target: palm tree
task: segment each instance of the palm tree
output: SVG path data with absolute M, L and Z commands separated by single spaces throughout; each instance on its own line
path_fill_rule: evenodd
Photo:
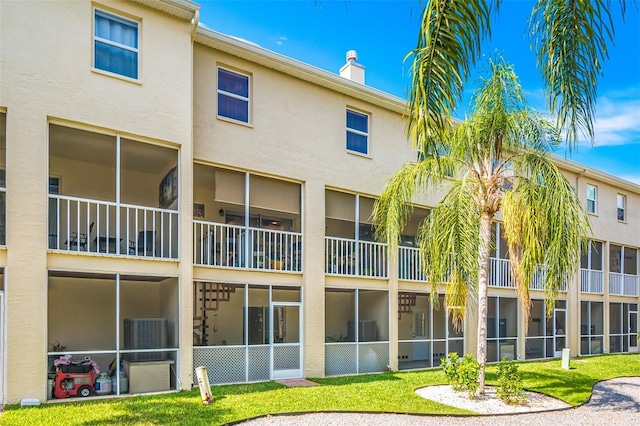
M 551 113 L 557 116 L 556 126 L 566 132 L 566 140 L 569 151 L 575 146 L 579 132 L 593 141 L 593 123 L 597 89 L 597 77 L 602 74 L 602 64 L 608 57 L 607 48 L 613 41 L 614 31 L 610 9 L 610 0 L 537 0 L 528 23 L 531 44 L 536 50 L 538 64 L 547 93 L 547 102 Z M 501 0 L 428 0 L 423 12 L 417 48 L 407 56 L 413 56 L 411 93 L 407 113 L 410 133 L 414 142 L 421 143 L 424 135 L 441 131 L 448 125 L 449 118 L 461 96 L 471 68 L 480 56 L 482 42 L 490 33 L 492 11 L 498 13 Z M 619 0 L 620 8 L 623 18 L 625 13 L 625 0 Z
M 408 162 L 389 180 L 374 210 L 378 237 L 389 241 L 394 253 L 402 230 L 412 211 L 411 203 L 418 190 L 428 191 L 444 185 L 449 190 L 421 224 L 417 235 L 425 273 L 432 286 L 431 299 L 437 304 L 438 288 L 445 287 L 445 304 L 455 326 L 461 329 L 467 306 L 478 305 L 478 337 L 477 358 L 481 365 L 479 393 L 484 393 L 484 367 L 486 360 L 487 289 L 492 239 L 491 225 L 501 213 L 510 259 L 511 275 L 524 306 L 525 325 L 528 321 L 530 303 L 529 284 L 536 273 L 542 273 L 545 288 L 547 315 L 552 312 L 557 291 L 573 273 L 578 263 L 584 239 L 591 232 L 588 219 L 574 189 L 550 159 L 549 154 L 561 141 L 559 133 L 552 124 L 526 106 L 523 91 L 511 66 L 499 57 L 489 63 L 490 76 L 482 80 L 473 97 L 473 112 L 469 118 L 430 137 L 428 146 L 438 151 L 421 151 L 416 162 Z

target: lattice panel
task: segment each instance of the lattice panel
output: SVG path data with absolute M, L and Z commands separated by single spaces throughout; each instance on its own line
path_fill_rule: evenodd
M 348 344 L 333 344 L 325 345 L 325 375 L 330 376 L 334 375 L 355 374 L 357 373 L 357 367 L 356 363 L 357 359 L 355 342 Z
M 377 343 L 373 344 L 359 344 L 359 373 L 366 373 L 386 371 L 389 363 L 389 348 L 388 343 Z
M 206 366 L 210 384 L 217 384 L 245 382 L 245 347 L 215 347 L 213 348 L 194 348 L 194 372 L 193 377 L 194 381 L 194 385 L 197 385 L 197 380 L 195 372 L 195 368 L 202 366 Z
M 274 370 L 283 370 L 300 369 L 300 346 L 274 346 Z
M 251 381 L 263 381 L 270 380 L 270 351 L 269 346 L 248 346 L 249 369 L 248 380 Z

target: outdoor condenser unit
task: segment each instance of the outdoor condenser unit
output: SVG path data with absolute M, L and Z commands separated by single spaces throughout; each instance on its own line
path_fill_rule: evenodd
M 132 318 L 124 320 L 124 350 L 145 349 L 159 349 L 167 347 L 167 318 Z M 167 352 L 146 352 L 144 353 L 131 353 L 123 354 L 123 359 L 130 361 L 155 361 L 167 359 Z

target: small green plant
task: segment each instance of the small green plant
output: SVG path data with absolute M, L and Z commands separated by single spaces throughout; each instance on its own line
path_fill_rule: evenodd
M 450 352 L 446 358 L 441 358 L 441 364 L 448 383 L 452 386 L 454 390 L 462 390 L 460 387 L 458 375 L 458 369 L 460 361 L 459 355 L 455 352 Z
M 500 362 L 498 366 L 498 377 L 497 396 L 506 403 L 511 405 L 515 405 L 524 403 L 527 395 L 521 394 L 523 389 L 522 377 L 518 370 L 518 366 L 515 362 L 504 357 Z
M 480 365 L 474 358 L 472 354 L 467 354 L 461 359 L 456 352 L 451 352 L 446 359 L 442 357 L 441 361 L 445 375 L 449 384 L 457 391 L 468 391 L 469 398 L 474 398 L 479 384 L 478 376 L 480 369 Z
M 473 399 L 476 395 L 477 390 L 479 386 L 480 363 L 474 358 L 472 354 L 467 354 L 462 359 L 459 365 L 458 370 L 459 381 L 460 381 L 462 388 L 467 390 L 470 399 Z

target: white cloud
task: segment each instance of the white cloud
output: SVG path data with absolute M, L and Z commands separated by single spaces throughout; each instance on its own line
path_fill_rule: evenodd
M 278 45 L 282 45 L 284 42 L 288 41 L 288 38 L 283 36 L 281 36 L 276 40 L 276 44 Z
M 613 97 L 609 96 L 604 96 L 598 99 L 594 123 L 594 130 L 595 146 L 606 146 L 623 145 L 640 142 L 640 97 L 628 99 L 628 92 L 627 96 L 621 95 Z M 580 145 L 590 145 L 590 141 L 580 141 Z M 630 93 L 635 92 L 631 88 Z

